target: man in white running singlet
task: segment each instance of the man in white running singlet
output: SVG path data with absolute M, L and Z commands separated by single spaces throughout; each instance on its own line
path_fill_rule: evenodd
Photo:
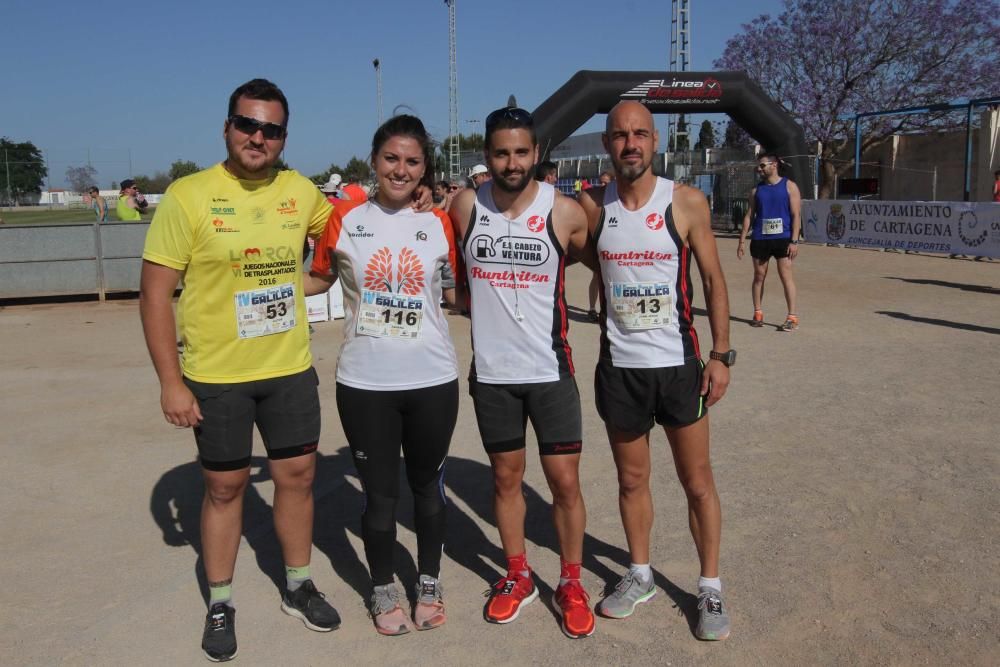
M 596 623 L 579 577 L 586 517 L 579 481 L 582 423 L 571 352 L 567 339 L 568 322 L 563 279 L 569 251 L 583 259 L 588 251 L 586 217 L 580 205 L 569 197 L 556 196 L 554 186 L 532 179 L 539 152 L 530 112 L 510 106 L 495 111 L 486 118 L 484 155 L 492 178 L 476 191 L 461 192 L 449 210 L 456 233 L 456 242 L 463 248 L 471 312 L 474 358 L 469 380 L 480 432 L 493 469 L 495 515 L 508 565 L 508 574 L 494 585 L 484 613 L 487 621 L 506 624 L 516 619 L 522 607 L 538 597 L 525 551 L 524 521 L 526 509 L 522 489 L 526 425 L 530 419 L 537 437 L 543 469 L 553 496 L 554 522 L 560 545 L 562 568 L 554 606 L 562 618 L 562 631 L 572 639 L 592 634 Z
M 658 140 L 651 113 L 638 102 L 624 101 L 610 111 L 603 140 L 615 167 L 616 181 L 581 194 L 581 202 L 587 212 L 602 275 L 601 352 L 594 380 L 598 412 L 605 422 L 618 472 L 620 510 L 632 561 L 628 572 L 597 608 L 601 615 L 623 619 L 656 594 L 650 563 L 650 536 L 654 510 L 649 486 L 650 470 L 649 434 L 655 422 L 664 427 L 687 499 L 691 529 L 700 559 L 698 638 L 721 640 L 729 635 L 729 621 L 718 573 L 721 513 L 709 458 L 709 425 L 706 409 L 722 398 L 729 383 L 729 367 L 735 362 L 735 352 L 729 349 L 729 317 L 728 294 L 711 227 L 707 200 L 699 190 L 655 176 L 651 168 Z M 713 343 L 707 365 L 702 363 L 698 336 L 693 326 L 693 288 L 689 273 L 693 257 L 701 274 Z

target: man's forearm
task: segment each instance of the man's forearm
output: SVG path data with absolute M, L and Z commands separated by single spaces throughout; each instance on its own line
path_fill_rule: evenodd
M 711 277 L 703 279 L 708 318 L 713 339 L 713 349 L 720 352 L 725 352 L 730 348 L 729 335 L 729 311 L 728 294 L 724 279 Z
M 146 344 L 155 370 L 162 386 L 183 381 L 176 344 L 176 335 L 175 320 L 172 308 L 172 298 L 165 300 L 161 297 L 152 297 L 143 294 L 140 303 L 140 311 Z

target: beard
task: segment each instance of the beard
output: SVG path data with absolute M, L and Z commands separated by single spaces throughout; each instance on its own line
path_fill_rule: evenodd
M 504 175 L 493 174 L 491 180 L 497 187 L 506 192 L 511 193 L 515 193 L 523 191 L 529 183 L 532 177 L 532 169 L 520 175 L 520 179 L 513 182 L 508 181 Z
M 266 145 L 261 153 L 251 154 L 245 153 L 244 148 L 250 143 L 245 141 L 238 143 L 227 136 L 226 143 L 229 162 L 235 164 L 245 175 L 262 177 L 267 175 L 280 156 L 280 151 L 275 152 L 274 156 L 268 156 Z
M 651 162 L 642 161 L 638 164 L 628 164 L 621 160 L 612 160 L 615 168 L 616 175 L 620 178 L 624 178 L 630 181 L 635 181 L 645 173 L 651 166 Z

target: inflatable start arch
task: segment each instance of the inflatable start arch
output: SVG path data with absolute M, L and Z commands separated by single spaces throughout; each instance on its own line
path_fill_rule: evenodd
M 800 185 L 807 183 L 809 174 L 808 153 L 803 132 L 796 122 L 743 73 L 726 71 L 713 72 L 603 71 L 581 70 L 533 111 L 542 160 L 547 159 L 549 152 L 596 114 L 607 114 L 618 101 L 631 99 L 643 103 L 653 114 L 672 114 L 698 112 L 726 113 L 768 151 L 777 153 L 791 165 L 789 176 Z

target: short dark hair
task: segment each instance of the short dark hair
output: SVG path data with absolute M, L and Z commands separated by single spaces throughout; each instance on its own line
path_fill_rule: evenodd
M 558 167 L 553 161 L 543 161 L 535 166 L 535 180 L 542 181 L 550 174 L 558 174 Z
M 525 129 L 529 131 L 531 137 L 532 145 L 537 145 L 537 141 L 532 114 L 521 108 L 508 106 L 497 109 L 487 115 L 485 122 L 485 130 L 484 143 L 487 149 L 491 147 L 491 139 L 494 132 L 498 130 L 509 129 Z
M 99 188 L 96 186 L 91 186 L 88 190 L 88 192 L 100 192 Z
M 371 158 L 373 160 L 387 140 L 396 136 L 402 136 L 414 139 L 421 147 L 424 155 L 425 169 L 420 183 L 432 188 L 434 182 L 434 176 L 433 172 L 434 164 L 434 145 L 422 122 L 415 116 L 407 114 L 400 114 L 390 118 L 378 128 L 373 136 Z
M 440 180 L 435 183 L 434 187 L 442 187 L 446 188 L 446 189 L 450 187 L 450 182 L 446 180 Z
M 289 118 L 289 107 L 286 97 L 277 85 L 266 79 L 258 78 L 249 81 L 236 88 L 230 96 L 227 117 L 235 115 L 237 105 L 240 98 L 265 101 L 277 101 L 281 103 L 285 116 L 282 125 L 287 127 Z

